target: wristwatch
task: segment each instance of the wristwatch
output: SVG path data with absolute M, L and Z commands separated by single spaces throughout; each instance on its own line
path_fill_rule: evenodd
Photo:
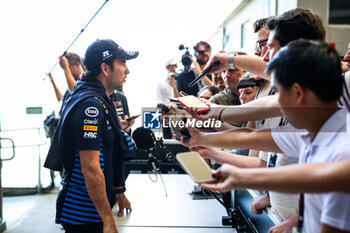
M 233 70 L 237 70 L 236 66 L 234 64 L 234 58 L 235 54 L 234 53 L 230 53 L 229 56 L 229 69 Z

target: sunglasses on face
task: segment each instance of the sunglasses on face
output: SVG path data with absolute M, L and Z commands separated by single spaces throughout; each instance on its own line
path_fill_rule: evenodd
M 205 50 L 203 51 L 197 51 L 198 54 L 203 54 L 209 50 Z
M 266 42 L 269 40 L 267 39 L 263 40 L 261 40 L 256 42 L 255 49 L 255 51 L 260 52 L 258 53 L 262 52 L 262 47 L 266 45 Z

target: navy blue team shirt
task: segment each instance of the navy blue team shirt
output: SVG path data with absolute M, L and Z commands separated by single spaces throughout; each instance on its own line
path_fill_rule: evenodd
M 74 157 L 74 166 L 71 172 L 65 173 L 62 183 L 63 187 L 59 194 L 57 202 L 57 206 L 56 223 L 65 224 L 72 224 L 76 225 L 101 222 L 102 221 L 88 194 L 81 169 L 80 156 L 78 152 L 82 150 L 96 150 L 100 151 L 100 155 L 99 160 L 101 169 L 105 176 L 106 187 L 113 185 L 113 165 L 112 161 L 113 155 L 115 136 L 106 118 L 105 111 L 101 103 L 98 99 L 91 97 L 81 101 L 72 114 L 71 119 L 68 123 L 67 127 L 69 131 L 67 140 L 75 143 L 75 154 L 69 155 Z

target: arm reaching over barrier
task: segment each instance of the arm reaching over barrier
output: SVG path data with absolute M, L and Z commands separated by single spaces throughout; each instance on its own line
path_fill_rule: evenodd
M 277 100 L 278 96 L 274 95 L 260 98 L 252 101 L 245 104 L 234 106 L 226 106 L 213 104 L 207 102 L 210 108 L 208 112 L 202 114 L 198 114 L 195 109 L 186 109 L 193 117 L 202 120 L 206 120 L 210 118 L 214 118 L 221 121 L 226 122 L 242 122 L 260 120 L 273 117 L 282 116 L 281 110 Z
M 283 166 L 284 167 L 266 168 L 243 169 L 230 165 L 224 164 L 223 166 L 213 173 L 218 179 L 217 183 L 212 184 L 201 183 L 200 185 L 205 188 L 225 192 L 234 189 L 242 189 L 247 188 L 262 189 L 281 192 L 296 193 L 304 192 L 307 193 L 314 193 L 336 191 L 350 193 L 350 187 L 343 184 L 347 183 L 350 177 L 350 172 L 349 168 L 350 164 L 350 159 L 349 159 L 333 163 L 305 164 L 298 164 Z
M 187 139 L 181 138 L 180 141 L 183 144 L 188 147 L 200 146 L 217 147 L 229 149 L 251 149 L 260 150 L 278 153 L 283 153 L 273 140 L 270 129 L 266 129 L 258 131 L 254 131 L 253 129 L 245 128 L 240 128 L 227 131 L 211 133 L 205 133 L 201 132 L 197 129 L 192 127 L 187 127 L 188 130 L 191 137 Z

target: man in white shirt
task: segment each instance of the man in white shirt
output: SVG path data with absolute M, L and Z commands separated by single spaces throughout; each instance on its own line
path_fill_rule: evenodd
M 157 101 L 158 103 L 169 104 L 170 102 L 169 97 L 179 97 L 180 95 L 176 85 L 176 80 L 175 71 L 177 67 L 177 62 L 173 58 L 168 61 L 167 61 L 165 65 L 165 69 L 167 70 L 167 78 L 162 80 L 160 83 L 158 83 L 156 94 L 157 94 Z
M 187 140 L 181 139 L 182 142 L 190 147 L 197 146 L 213 146 L 226 148 L 247 149 L 254 149 L 286 154 L 292 157 L 299 157 L 299 163 L 314 163 L 335 162 L 350 158 L 350 146 L 349 142 L 350 134 L 350 122 L 348 114 L 345 109 L 339 109 L 337 101 L 342 93 L 342 85 L 341 68 L 338 54 L 330 46 L 303 40 L 291 42 L 279 51 L 267 67 L 267 73 L 271 74 L 272 84 L 278 93 L 278 101 L 282 111 L 292 126 L 281 127 L 273 130 L 267 129 L 255 132 L 249 129 L 241 129 L 230 131 L 214 133 L 202 133 L 196 129 L 188 128 L 192 138 Z M 304 205 L 304 212 L 301 211 L 299 217 L 304 216 L 303 223 L 303 231 L 307 233 L 320 232 L 324 233 L 345 232 L 350 231 L 350 205 L 350 194 L 331 192 L 324 194 L 305 194 Z M 202 184 L 204 188 L 217 189 L 231 181 L 226 177 L 221 175 L 220 170 L 214 173 L 218 178 L 216 183 L 210 184 Z

